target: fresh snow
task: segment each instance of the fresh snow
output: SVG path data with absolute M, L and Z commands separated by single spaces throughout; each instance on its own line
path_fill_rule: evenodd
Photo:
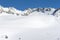
M 45 13 L 34 11 L 35 12 L 29 11 L 32 9 L 30 9 L 23 11 L 17 10 L 14 8 L 12 8 L 16 10 L 16 12 L 11 12 L 15 14 L 9 14 L 8 10 L 10 9 L 4 9 L 7 11 L 2 10 L 4 11 L 0 11 L 3 13 L 0 13 L 0 40 L 60 40 L 60 16 L 56 17 L 58 16 L 51 15 L 52 12 L 53 14 L 54 10 L 57 10 L 53 8 L 50 9 L 52 9 L 51 12 L 49 12 L 49 14 L 47 14 L 48 12 L 45 11 Z M 23 13 L 28 13 L 28 15 L 27 15 Z M 20 14 L 17 16 L 16 13 Z M 2 8 L 1 6 L 0 8 Z M 35 9 L 34 8 L 34 10 L 35 10 Z M 12 9 L 12 11 L 13 11 L 13 10 Z M 56 13 L 57 13 L 57 12 L 56 11 Z

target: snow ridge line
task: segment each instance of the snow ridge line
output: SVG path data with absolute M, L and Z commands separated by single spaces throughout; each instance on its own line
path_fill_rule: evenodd
M 35 12 L 36 12 L 44 14 L 49 15 L 58 16 L 56 17 L 60 16 L 60 8 L 57 9 L 53 8 L 29 8 L 23 11 L 21 10 L 19 10 L 13 7 L 6 7 L 0 6 L 0 13 L 4 13 L 2 12 L 9 14 L 14 14 L 23 16 L 27 16 L 32 13 Z

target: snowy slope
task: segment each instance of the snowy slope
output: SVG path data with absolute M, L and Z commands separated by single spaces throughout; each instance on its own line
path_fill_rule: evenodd
M 58 9 L 51 8 L 49 9 L 50 8 L 46 8 L 42 9 L 44 8 L 38 8 L 40 9 L 36 8 L 31 9 L 29 8 L 23 11 L 19 10 L 18 10 L 14 8 L 10 9 L 12 8 L 0 7 L 0 40 L 59 40 L 60 38 L 60 21 L 59 10 L 55 12 L 55 14 L 52 13 L 56 10 Z M 45 10 L 48 9 L 48 11 Z M 2 9 L 3 9 L 3 10 L 2 11 Z M 51 10 L 50 11 L 50 9 L 51 9 Z M 56 15 L 57 15 L 57 16 L 56 17 Z

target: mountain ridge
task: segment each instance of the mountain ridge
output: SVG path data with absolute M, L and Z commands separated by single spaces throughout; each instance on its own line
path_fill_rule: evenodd
M 24 11 L 16 9 L 17 8 L 11 7 L 6 7 L 0 6 L 0 14 L 4 13 L 11 14 L 19 15 L 23 16 L 27 16 L 32 13 L 34 12 L 38 12 L 40 15 L 41 13 L 45 15 L 46 14 L 47 15 L 49 15 L 58 16 L 56 17 L 60 16 L 60 8 L 55 9 L 57 8 L 29 8 L 24 10 Z

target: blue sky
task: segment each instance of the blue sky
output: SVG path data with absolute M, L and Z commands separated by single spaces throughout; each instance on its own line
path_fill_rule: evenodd
M 9 6 L 14 7 L 18 9 L 23 10 L 27 8 L 32 8 L 43 7 L 41 8 L 49 7 L 60 8 L 60 0 L 0 0 L 0 5 L 7 7 L 11 7 Z

